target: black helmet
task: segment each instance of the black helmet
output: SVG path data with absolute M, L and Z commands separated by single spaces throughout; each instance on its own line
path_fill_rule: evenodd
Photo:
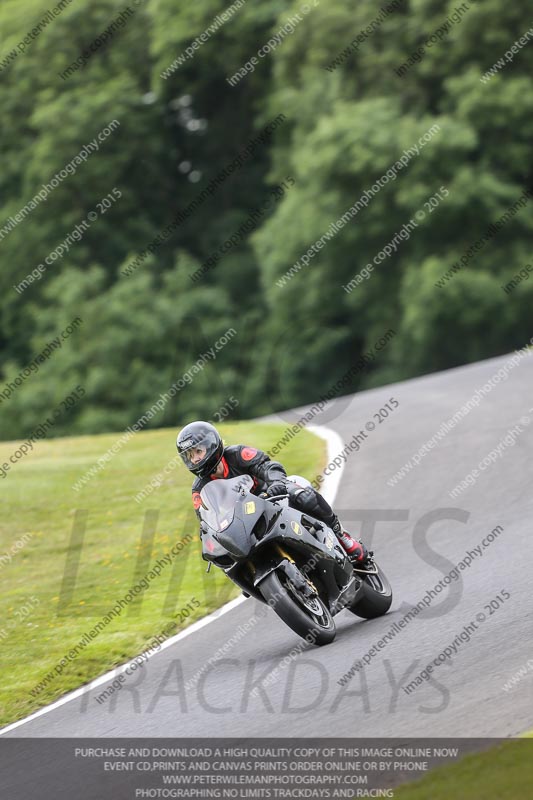
M 202 421 L 195 421 L 185 426 L 178 434 L 176 444 L 179 453 L 185 465 L 192 473 L 201 478 L 206 477 L 215 471 L 222 458 L 224 449 L 223 441 L 215 427 L 209 423 Z M 192 463 L 191 456 L 193 450 L 198 447 L 204 448 L 206 453 L 202 460 L 196 463 Z

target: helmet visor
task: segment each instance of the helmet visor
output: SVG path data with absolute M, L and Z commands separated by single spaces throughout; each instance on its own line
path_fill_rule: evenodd
M 186 467 L 190 470 L 195 470 L 202 467 L 214 453 L 218 445 L 218 440 L 214 431 L 208 431 L 200 437 L 189 438 L 179 443 L 179 453 Z

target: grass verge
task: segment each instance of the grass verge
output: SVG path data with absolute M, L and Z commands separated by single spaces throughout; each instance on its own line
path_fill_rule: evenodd
M 530 737 L 509 741 L 483 752 L 466 756 L 455 764 L 433 770 L 421 780 L 401 786 L 394 790 L 395 800 L 449 800 L 453 798 L 460 800 L 519 800 L 531 797 L 533 781 L 533 742 Z
M 31 453 L 15 464 L 2 482 L 2 514 L 0 520 L 0 572 L 2 587 L 0 602 L 0 725 L 4 725 L 23 717 L 143 651 L 153 637 L 174 621 L 176 632 L 237 596 L 240 591 L 217 569 L 206 575 L 190 493 L 191 477 L 180 463 L 167 474 L 159 486 L 139 504 L 133 499 L 175 456 L 175 432 L 172 428 L 136 433 L 78 493 L 71 488 L 120 437 L 120 433 L 38 441 Z M 191 540 L 160 574 L 91 640 L 85 649 L 34 696 L 30 692 L 107 612 L 179 542 L 192 536 Z M 285 447 L 281 459 L 288 472 L 313 478 L 324 465 L 326 443 L 304 430 Z M 267 450 L 278 440 L 286 426 L 251 423 L 236 423 L 219 426 L 226 444 L 245 443 Z M 0 465 L 18 448 L 16 442 L 1 442 Z M 201 604 L 185 619 L 183 610 L 194 598 Z M 72 536 L 75 519 L 77 534 Z

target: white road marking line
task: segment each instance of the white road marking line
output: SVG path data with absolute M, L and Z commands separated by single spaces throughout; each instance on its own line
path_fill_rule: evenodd
M 133 662 L 135 655 L 125 663 L 102 675 L 85 685 L 65 695 L 60 699 L 20 720 L 0 729 L 0 736 L 5 734 L 76 699 L 120 674 Z M 184 630 L 166 640 L 160 645 L 160 649 L 147 656 L 147 660 L 219 618 L 244 602 L 247 598 L 240 596 L 198 621 L 189 626 Z M 344 445 L 340 436 L 332 430 L 321 426 L 308 426 L 308 430 L 326 441 L 328 446 L 328 462 L 343 449 Z M 321 489 L 321 493 L 331 505 L 334 501 L 344 469 L 344 464 L 331 475 L 325 476 Z

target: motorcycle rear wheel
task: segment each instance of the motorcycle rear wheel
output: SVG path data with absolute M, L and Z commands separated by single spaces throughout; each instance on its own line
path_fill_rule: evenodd
M 347 609 L 356 615 L 365 619 L 372 619 L 384 615 L 389 609 L 392 603 L 392 589 L 388 580 L 385 574 L 376 563 L 377 574 L 370 573 L 366 575 L 362 573 L 358 573 L 363 581 L 363 589 L 361 598 Z

